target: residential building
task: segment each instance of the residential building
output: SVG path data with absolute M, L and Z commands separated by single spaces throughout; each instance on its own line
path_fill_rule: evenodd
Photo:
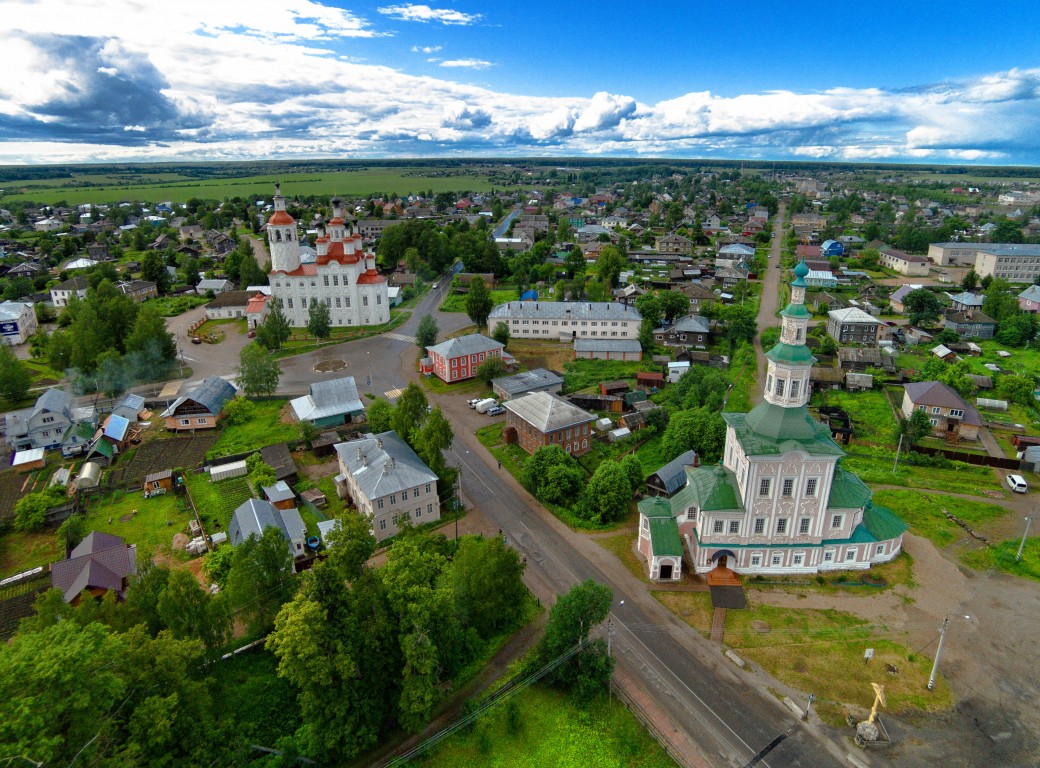
M 576 456 L 586 453 L 591 447 L 591 427 L 597 416 L 547 392 L 536 392 L 504 403 L 507 412 L 506 429 L 503 434 L 506 442 L 515 442 L 526 451 L 533 454 L 538 448 L 553 444 L 559 445 L 566 452 Z
M 810 270 L 805 279 L 807 286 L 814 288 L 836 288 L 838 284 L 837 277 L 829 270 Z
M 440 520 L 440 508 L 437 476 L 393 430 L 336 445 L 340 473 L 335 479 L 338 496 L 351 501 L 359 512 L 369 519 L 372 533 L 378 542 L 396 534 L 405 523 L 416 525 Z
M 119 281 L 115 286 L 124 294 L 130 296 L 135 303 L 139 303 L 148 299 L 158 297 L 157 285 L 153 282 L 144 280 Z
M 683 453 L 650 475 L 646 481 L 648 493 L 652 495 L 665 496 L 670 496 L 686 484 L 685 467 L 699 467 L 699 462 L 696 452 L 690 450 Z
M 354 377 L 349 376 L 333 380 L 310 383 L 308 395 L 291 400 L 289 405 L 295 419 L 302 422 L 307 421 L 319 427 L 336 426 L 365 420 L 364 404 L 359 397 Z
M 175 431 L 193 431 L 197 429 L 211 429 L 216 427 L 225 406 L 236 394 L 236 387 L 220 377 L 212 376 L 205 379 L 189 393 L 179 397 L 161 414 L 167 429 Z
M 996 244 L 987 246 L 980 245 L 975 264 L 975 271 L 981 277 L 1003 278 L 1013 283 L 1033 283 L 1040 275 L 1040 244 Z
M 296 222 L 286 211 L 280 187 L 276 186 L 272 215 L 267 224 L 272 270 L 269 277 L 272 299 L 277 302 L 291 326 L 306 327 L 309 319 L 309 302 L 324 302 L 329 309 L 332 327 L 378 325 L 389 321 L 389 304 L 386 279 L 376 271 L 374 252 L 364 250 L 361 234 L 351 234 L 343 218 L 344 212 L 339 198 L 332 199 L 333 217 L 325 226 L 319 226 L 316 246 L 316 260 L 312 263 L 302 263 Z
M 639 340 L 588 339 L 578 338 L 573 341 L 574 359 L 598 359 L 607 360 L 638 361 L 642 360 L 642 349 Z
M 981 294 L 966 291 L 950 296 L 952 303 L 951 308 L 955 311 L 960 311 L 981 310 L 985 297 Z
M 491 384 L 495 395 L 504 401 L 535 392 L 547 392 L 551 394 L 559 394 L 562 388 L 563 378 L 555 372 L 542 368 L 532 370 L 494 379 Z
M 1040 312 L 1040 285 L 1031 285 L 1021 293 L 1018 296 L 1019 307 L 1025 312 L 1034 313 Z
M 834 256 L 842 256 L 845 251 L 845 247 L 843 243 L 832 239 L 828 239 L 823 242 L 820 247 L 820 255 L 828 258 Z
M 851 307 L 843 309 L 828 311 L 827 333 L 841 344 L 859 343 L 867 345 L 875 345 L 877 341 L 878 330 L 880 321 L 857 307 Z
M 883 266 L 908 276 L 927 276 L 929 272 L 929 262 L 926 257 L 910 254 L 894 249 L 884 249 L 879 252 L 879 263 Z
M 986 315 L 979 310 L 971 309 L 964 311 L 949 311 L 944 317 L 944 328 L 953 330 L 962 338 L 970 338 L 989 339 L 994 337 L 997 325 L 996 321 Z
M 781 340 L 768 352 L 764 400 L 749 413 L 723 413 L 727 428 L 722 463 L 716 466 L 684 467 L 686 482 L 672 497 L 651 497 L 640 502 L 639 550 L 647 559 L 650 579 L 674 580 L 683 560 L 712 584 L 715 578 L 733 579 L 736 572 L 783 574 L 866 568 L 892 559 L 900 552 L 905 525 L 894 513 L 874 503 L 865 484 L 839 464 L 844 453 L 825 425 L 812 419 L 808 411 L 810 373 L 815 359 L 804 344 L 811 315 L 804 305 L 806 265 L 798 264 L 792 284 L 790 303 L 781 313 Z
M 432 364 L 432 372 L 442 380 L 449 383 L 475 377 L 478 368 L 486 359 L 495 358 L 501 359 L 504 345 L 481 334 L 470 334 L 465 336 L 449 339 L 426 349 Z
M 692 253 L 694 245 L 693 241 L 681 235 L 671 233 L 671 234 L 658 238 L 656 242 L 657 250 L 661 253 L 688 255 Z
M 234 283 L 227 279 L 218 278 L 201 279 L 195 288 L 196 293 L 201 296 L 207 294 L 207 292 L 212 291 L 214 295 L 219 295 L 234 290 Z
M 708 288 L 700 282 L 692 282 L 677 289 L 689 299 L 691 314 L 699 314 L 702 308 L 708 304 L 717 300 L 717 296 Z
M 144 396 L 129 393 L 124 395 L 121 401 L 112 409 L 112 413 L 123 417 L 132 423 L 140 420 L 146 409 Z
M 7 443 L 15 450 L 34 448 L 52 449 L 62 446 L 63 455 L 69 457 L 81 453 L 93 437 L 98 423 L 96 412 L 92 406 L 76 407 L 73 398 L 63 390 L 50 388 L 38 397 L 33 407 L 5 414 Z M 69 431 L 77 425 L 83 425 L 83 433 L 64 445 L 63 441 Z
M 275 528 L 286 541 L 286 545 L 294 560 L 307 556 L 305 547 L 307 536 L 306 527 L 297 508 L 280 509 L 266 499 L 250 498 L 235 509 L 227 529 L 228 539 L 232 546 L 238 546 L 251 537 L 261 538 L 266 528 Z
M 25 343 L 38 329 L 38 323 L 33 304 L 28 302 L 17 302 L 8 300 L 0 303 L 0 336 L 5 344 L 14 345 Z
M 208 320 L 227 319 L 238 319 L 246 316 L 247 308 L 252 297 L 249 291 L 231 290 L 220 293 L 211 301 L 205 305 L 206 316 Z
M 73 295 L 77 296 L 81 300 L 86 298 L 89 283 L 86 276 L 77 276 L 68 279 L 51 288 L 50 292 L 52 304 L 57 308 L 63 307 L 67 306 L 70 297 Z
M 982 423 L 977 410 L 946 384 L 936 381 L 910 383 L 904 385 L 904 394 L 901 405 L 901 411 L 904 417 L 909 418 L 915 409 L 927 413 L 935 435 L 945 439 L 955 439 L 977 440 L 978 430 Z
M 656 328 L 653 333 L 655 342 L 666 346 L 706 348 L 711 341 L 710 321 L 705 317 L 696 314 L 677 319 L 669 328 Z
M 889 302 L 893 311 L 902 315 L 905 311 L 905 298 L 914 291 L 920 289 L 924 286 L 920 284 L 904 284 L 889 296 Z
M 97 599 L 112 591 L 120 601 L 124 600 L 130 579 L 137 573 L 136 546 L 127 544 L 121 537 L 92 530 L 70 553 L 68 558 L 51 565 L 51 586 L 61 591 L 65 603 L 78 606 L 85 597 Z
M 581 338 L 596 339 L 638 339 L 642 317 L 636 309 L 625 304 L 614 302 L 549 302 L 545 301 L 525 302 L 516 301 L 498 305 L 490 312 L 488 326 L 493 327 L 499 322 L 504 322 L 509 329 L 511 338 L 544 338 L 568 341 Z
M 719 249 L 715 261 L 715 265 L 716 269 L 731 268 L 746 262 L 755 256 L 755 247 L 739 243 L 734 243 L 723 246 Z

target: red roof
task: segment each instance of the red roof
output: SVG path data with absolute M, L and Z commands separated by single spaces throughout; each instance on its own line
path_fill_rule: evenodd
M 262 312 L 265 304 L 270 297 L 261 293 L 259 293 L 249 299 L 246 308 L 246 313 L 257 313 Z
M 317 274 L 316 265 L 312 264 L 302 264 L 297 269 L 290 271 L 273 270 L 271 274 L 276 274 L 280 273 L 286 276 L 314 276 Z
M 385 277 L 379 274 L 374 269 L 369 269 L 357 279 L 357 284 L 378 284 L 386 281 Z
M 295 220 L 284 210 L 274 212 L 268 223 L 270 225 L 285 225 L 294 224 Z

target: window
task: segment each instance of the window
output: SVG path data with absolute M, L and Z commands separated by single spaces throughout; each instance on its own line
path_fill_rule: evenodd
M 785 380 L 777 378 L 776 383 L 775 392 L 778 397 L 782 397 L 784 395 L 785 385 Z
M 368 296 L 366 295 L 362 297 L 363 301 L 363 306 L 366 307 L 368 306 Z
M 430 493 L 431 491 L 431 484 L 429 483 L 427 483 L 425 487 L 425 491 L 426 493 Z
M 761 555 L 757 554 L 751 555 L 751 566 L 756 567 L 761 566 Z
M 766 386 L 767 391 L 771 391 L 773 388 L 773 377 L 770 373 L 767 377 L 767 388 Z
M 649 532 L 649 522 L 647 518 L 643 517 L 641 520 L 641 530 Z
M 759 496 L 766 497 L 770 496 L 771 484 L 771 478 L 761 478 L 759 488 Z
M 960 418 L 964 416 L 964 411 L 960 409 L 951 409 L 949 414 L 951 417 Z
M 932 414 L 939 414 L 942 412 L 941 411 L 940 407 L 934 406 L 931 410 Z
M 432 514 L 432 504 L 428 504 L 427 507 L 427 512 L 428 514 Z
M 180 419 L 180 425 L 183 426 L 189 426 L 190 424 L 190 420 L 188 419 Z
M 330 283 L 329 276 L 325 274 L 324 279 L 324 285 L 325 287 L 329 287 Z
M 713 524 L 713 533 L 718 534 L 723 533 L 724 528 L 724 524 L 722 520 L 715 520 Z
M 46 424 L 54 422 L 55 418 L 52 416 L 47 416 L 42 419 L 42 423 Z
M 782 556 L 779 554 L 773 554 L 771 560 L 771 564 L 774 566 L 780 566 L 782 563 Z
M 855 549 L 849 549 L 846 553 L 845 559 L 848 563 L 848 561 L 852 561 L 856 559 L 856 555 L 857 553 Z
M 799 395 L 800 382 L 794 379 L 791 383 L 790 393 L 790 397 L 794 398 Z
M 196 420 L 197 424 L 204 425 L 208 422 L 206 417 L 200 417 Z
M 386 529 L 386 520 L 382 518 L 379 522 L 379 526 L 381 531 L 385 531 Z
M 933 427 L 938 426 L 938 419 L 934 418 L 929 418 L 929 422 Z
M 831 526 L 832 530 L 835 529 L 840 529 L 843 525 L 843 515 L 832 515 Z
M 764 534 L 765 518 L 756 518 L 754 522 L 754 534 Z
M 824 552 L 824 562 L 832 562 L 834 558 L 834 552 L 830 550 Z
M 785 534 L 787 530 L 788 519 L 784 518 L 779 518 L 777 522 L 776 530 L 777 534 Z
M 695 522 L 697 517 L 697 508 L 690 508 L 687 510 L 686 517 L 687 521 Z
M 408 498 L 408 490 L 406 489 L 401 491 L 401 497 L 402 501 L 406 501 Z
M 818 483 L 818 478 L 808 478 L 806 482 L 805 497 L 814 497 L 815 495 Z
M 885 551 L 885 545 L 883 544 L 878 544 L 876 548 L 876 555 L 883 555 Z
M 308 301 L 307 297 L 303 297 L 301 300 L 301 308 L 306 309 L 308 305 Z
M 294 298 L 290 297 L 287 300 L 289 309 L 293 309 L 293 299 Z
M 799 534 L 804 535 L 808 534 L 810 532 L 811 518 L 801 518 L 799 524 Z
M 792 564 L 795 566 L 799 566 L 803 565 L 804 559 L 804 554 L 799 553 L 794 555 L 793 556 L 793 560 Z
M 338 288 L 339 284 L 339 276 L 337 275 L 333 275 L 333 286 Z
M 796 341 L 802 341 L 802 330 L 801 328 L 797 328 L 795 337 Z
M 337 309 L 342 307 L 341 306 L 341 297 L 336 297 L 335 300 L 335 305 Z
M 344 297 L 344 301 L 346 309 L 351 307 L 351 301 L 350 297 Z
M 377 500 L 377 508 L 379 509 L 383 509 L 384 507 L 384 500 L 381 498 Z
M 791 497 L 793 493 L 794 478 L 784 478 L 782 488 L 782 497 Z
M 378 294 L 376 296 L 376 303 L 377 305 L 381 305 L 381 296 L 382 295 Z
M 734 535 L 739 534 L 740 530 L 740 522 L 735 520 L 734 520 L 729 522 L 729 534 Z

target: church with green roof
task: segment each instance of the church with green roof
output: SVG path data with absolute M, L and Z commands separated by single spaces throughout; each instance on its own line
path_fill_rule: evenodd
M 832 570 L 864 569 L 893 559 L 901 550 L 906 524 L 890 510 L 873 503 L 870 491 L 860 479 L 840 466 L 844 454 L 827 427 L 811 417 L 807 405 L 811 395 L 810 372 L 815 360 L 805 342 L 810 312 L 804 307 L 807 267 L 803 261 L 796 266 L 789 305 L 781 312 L 781 340 L 767 354 L 768 366 L 762 402 L 748 413 L 723 413 L 727 428 L 723 461 L 717 466 L 685 466 L 686 484 L 669 498 L 657 497 L 641 500 L 638 548 L 647 560 L 650 578 L 664 581 L 680 579 L 683 563 L 701 575 L 721 565 L 741 574 L 801 574 Z

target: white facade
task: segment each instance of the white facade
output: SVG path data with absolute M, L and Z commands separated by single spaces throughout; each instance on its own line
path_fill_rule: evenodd
M 488 324 L 492 328 L 499 322 L 504 322 L 508 326 L 511 338 L 539 338 L 566 341 L 578 338 L 593 339 L 638 340 L 642 317 L 635 308 L 618 302 L 560 302 L 526 301 L 522 302 L 510 302 L 496 306 L 489 315 Z
M 276 187 L 273 213 L 267 225 L 272 268 L 269 278 L 271 294 L 292 326 L 304 327 L 308 324 L 310 303 L 323 302 L 329 307 L 331 326 L 377 325 L 389 322 L 390 308 L 386 279 L 376 271 L 374 253 L 364 251 L 360 235 L 351 233 L 344 221 L 338 198 L 333 200 L 333 216 L 326 229 L 319 227 L 316 245 L 317 257 L 314 263 L 302 264 L 296 222 L 286 211 L 280 188 Z
M 24 343 L 27 339 L 37 332 L 38 324 L 34 308 L 32 303 L 22 302 L 4 301 L 0 306 L 0 337 L 4 343 L 12 346 Z

